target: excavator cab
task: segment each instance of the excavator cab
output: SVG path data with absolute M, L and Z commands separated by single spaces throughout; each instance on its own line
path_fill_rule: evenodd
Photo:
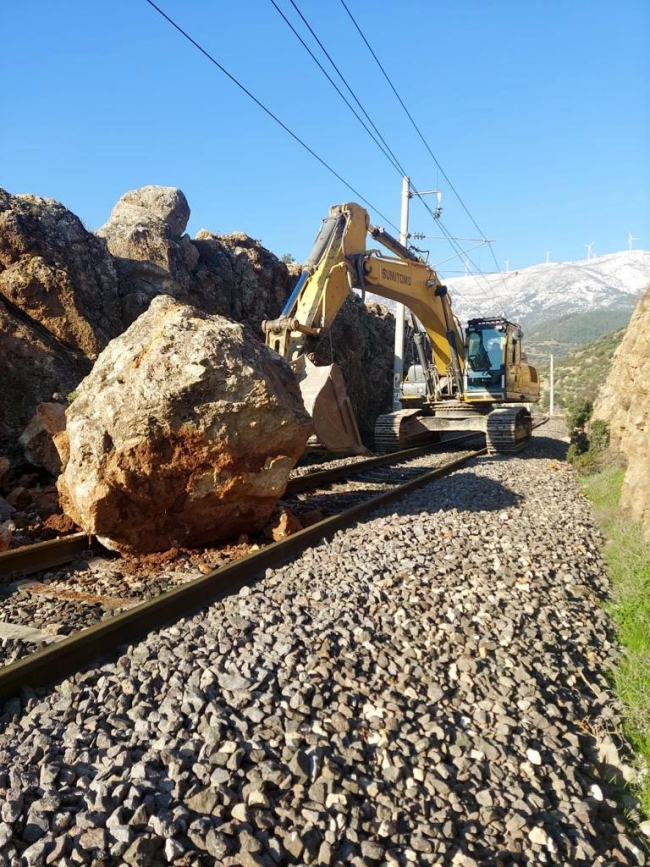
M 467 341 L 464 391 L 466 400 L 487 400 L 494 401 L 503 400 L 505 396 L 505 372 L 508 338 L 508 324 L 505 320 L 495 321 L 472 320 L 468 325 L 466 336 Z
M 469 320 L 466 332 L 466 340 L 464 382 L 464 400 L 468 402 L 536 402 L 539 398 L 539 385 L 537 371 L 528 364 L 522 349 L 523 332 L 519 326 L 503 318 Z

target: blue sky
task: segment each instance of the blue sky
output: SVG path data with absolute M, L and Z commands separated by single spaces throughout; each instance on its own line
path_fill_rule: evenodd
M 495 254 L 512 269 L 543 261 L 549 250 L 554 261 L 582 258 L 589 241 L 597 255 L 625 249 L 629 229 L 640 239 L 635 246 L 650 250 L 650 5 L 646 0 L 455 0 L 346 0 L 444 170 L 486 236 L 496 239 Z M 244 95 L 144 1 L 6 0 L 0 4 L 2 115 L 0 123 L 0 185 L 13 193 L 30 192 L 59 199 L 95 230 L 106 221 L 115 202 L 126 190 L 147 184 L 174 185 L 184 190 L 192 210 L 188 231 L 248 232 L 276 253 L 305 257 L 328 205 L 356 198 Z M 401 180 L 268 1 L 160 0 L 159 5 L 392 222 L 399 225 Z M 443 187 L 443 222 L 452 234 L 472 237 L 477 233 L 423 146 L 338 0 L 295 0 L 419 190 Z M 438 228 L 419 203 L 412 204 L 411 231 L 435 234 Z M 433 264 L 454 254 L 445 241 L 416 242 L 430 251 Z M 309 37 L 288 0 L 275 0 L 298 29 Z M 485 247 L 470 256 L 486 272 L 495 267 Z M 443 276 L 463 267 L 456 259 L 440 269 Z M 372 221 L 383 226 L 387 222 L 371 211 Z

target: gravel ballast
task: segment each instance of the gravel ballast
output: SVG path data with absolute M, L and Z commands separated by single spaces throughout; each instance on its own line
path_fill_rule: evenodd
M 561 455 L 565 446 L 542 429 L 526 452 L 515 458 L 484 458 L 390 507 L 232 597 L 129 648 L 115 662 L 65 681 L 44 698 L 25 694 L 3 706 L 0 742 L 0 861 L 18 865 L 67 864 L 381 865 L 646 864 L 642 846 L 625 820 L 622 778 L 629 774 L 609 736 L 617 721 L 605 674 L 617 655 L 611 627 L 600 605 L 608 589 L 593 517 Z

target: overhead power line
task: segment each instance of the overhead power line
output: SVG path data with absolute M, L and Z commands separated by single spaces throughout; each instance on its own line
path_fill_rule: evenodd
M 278 5 L 274 0 L 270 0 L 270 2 L 317 65 L 342 99 L 376 144 L 384 154 L 398 173 L 404 174 L 396 158 L 388 146 L 382 143 L 368 126 L 315 55 Z M 371 120 L 370 122 L 375 129 L 374 125 Z M 363 111 L 367 118 L 367 113 Z M 301 17 L 305 20 L 300 12 Z M 309 28 L 312 33 L 314 32 Z
M 294 0 L 289 1 L 358 106 L 379 137 L 381 144 L 363 121 L 317 58 L 278 6 L 275 0 L 269 0 L 304 47 L 355 116 L 368 132 L 394 168 L 396 168 L 402 177 L 410 176 L 372 119 L 327 49 Z M 409 180 L 410 188 L 413 194 L 419 198 L 434 220 L 439 220 L 421 194 Z M 460 247 L 445 228 L 446 236 L 459 257 L 467 257 L 468 253 Z M 478 282 L 476 275 L 472 274 L 473 278 L 490 303 L 494 302 Z M 474 269 L 480 273 L 480 269 L 472 262 Z
M 348 91 L 366 118 L 381 140 L 395 163 L 402 176 L 407 174 L 397 157 L 353 90 L 338 66 L 301 11 L 294 0 L 289 1 L 319 46 Z
M 280 126 L 313 157 L 362 201 L 390 225 L 398 231 L 398 227 L 392 222 L 321 157 L 281 120 L 218 61 L 177 23 L 151 0 L 145 1 L 226 76 L 260 108 Z
M 464 210 L 474 226 L 484 239 L 486 236 L 469 210 L 467 206 L 439 162 L 417 124 L 394 85 L 363 32 L 344 0 L 340 0 L 341 3 L 386 80 L 434 162 Z M 487 242 L 497 270 L 502 272 L 491 244 Z

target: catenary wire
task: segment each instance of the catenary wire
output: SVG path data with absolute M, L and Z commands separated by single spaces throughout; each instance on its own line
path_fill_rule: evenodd
M 474 226 L 483 238 L 488 238 L 479 226 L 460 195 L 439 162 L 425 138 L 384 68 L 359 25 L 346 4 L 345 0 L 340 0 L 341 3 L 386 80 L 434 162 Z M 494 252 L 491 242 L 487 242 L 498 273 L 503 273 Z
M 487 284 L 489 289 L 492 288 L 487 278 L 469 255 L 469 251 L 465 251 L 458 243 L 448 230 L 440 218 L 436 216 L 422 195 L 413 188 L 413 192 L 420 200 L 430 215 L 438 225 L 459 258 L 465 257 L 466 259 L 480 275 Z M 486 298 L 493 308 L 499 302 L 495 298 L 490 296 L 483 286 L 479 283 L 477 273 L 471 272 L 470 273 L 478 288 L 482 291 Z M 467 303 L 471 304 L 475 309 L 480 311 L 475 303 L 466 298 Z M 456 286 L 455 291 L 460 297 L 464 297 L 462 291 L 461 293 Z
M 280 126 L 324 167 L 392 227 L 398 231 L 398 227 L 391 221 L 334 169 L 255 96 L 190 35 L 157 5 L 151 0 L 145 1 L 157 12 L 212 63 L 270 117 Z
M 350 94 L 368 121 L 379 137 L 397 165 L 403 176 L 407 174 L 397 157 L 376 125 L 351 87 L 343 74 L 299 8 L 294 0 L 289 1 L 325 55 Z
M 366 110 L 327 49 L 297 5 L 294 0 L 289 1 L 323 52 L 353 98 L 385 146 L 385 150 L 373 135 L 373 139 L 393 166 L 397 168 L 402 177 L 409 175 Z M 349 102 L 298 33 L 278 7 L 275 0 L 270 1 L 282 17 L 339 94 L 344 100 L 367 131 L 370 132 L 365 124 L 356 111 L 351 107 Z M 447 230 L 444 229 L 446 236 L 458 256 L 468 258 L 468 252 L 458 245 Z M 409 179 L 409 187 L 413 194 L 420 199 L 433 219 L 437 219 L 422 196 Z M 484 293 L 489 303 L 494 304 L 493 300 L 479 284 L 475 274 L 471 274 L 479 287 Z M 476 304 L 465 299 L 475 310 L 480 311 Z M 476 270 L 482 274 L 480 270 L 472 260 L 468 259 Z M 456 293 L 464 297 L 460 291 Z
M 209 60 L 267 114 L 332 174 L 374 211 L 393 228 L 399 232 L 399 228 L 336 171 L 285 124 L 227 70 L 205 49 L 152 0 L 145 1 L 156 11 Z M 467 254 L 455 244 L 445 228 L 445 233 L 460 256 Z M 421 200 L 431 215 L 435 219 L 433 213 L 416 189 L 411 185 L 413 191 Z M 466 299 L 474 308 L 478 309 L 474 303 Z M 459 296 L 464 297 L 462 293 L 457 290 Z M 399 171 L 406 174 L 400 166 Z
M 377 137 L 365 122 L 312 51 L 287 17 L 274 0 L 270 0 L 270 2 L 314 61 L 318 66 L 331 84 L 373 140 L 382 151 L 399 174 L 403 174 L 401 167 L 392 153 Z

